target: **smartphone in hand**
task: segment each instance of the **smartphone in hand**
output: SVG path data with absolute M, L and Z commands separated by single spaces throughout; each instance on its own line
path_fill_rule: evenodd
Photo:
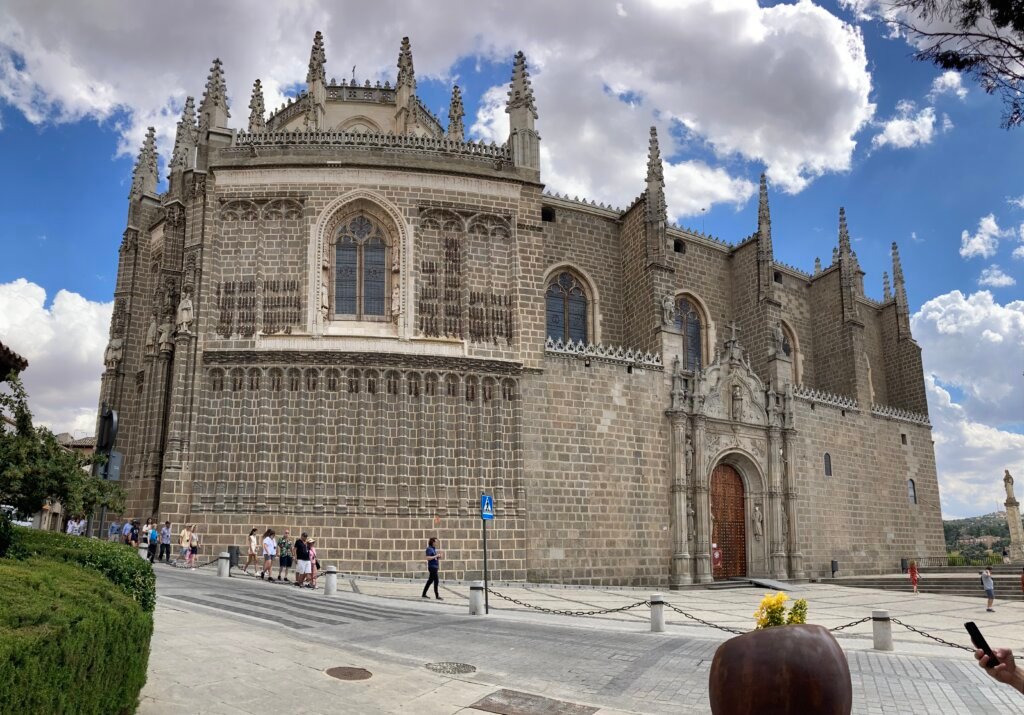
M 966 622 L 964 625 L 975 647 L 983 651 L 989 657 L 984 667 L 991 668 L 998 665 L 998 660 L 978 628 L 974 622 Z

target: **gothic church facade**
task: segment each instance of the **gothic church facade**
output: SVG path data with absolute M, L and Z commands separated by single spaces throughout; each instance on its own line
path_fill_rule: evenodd
M 733 245 L 668 223 L 658 136 L 651 130 L 646 186 L 625 211 L 543 192 L 536 105 L 524 56 L 515 56 L 507 105 L 511 135 L 500 147 L 466 140 L 460 91 L 454 87 L 446 126 L 419 101 L 409 40 L 402 40 L 396 84 L 327 80 L 322 36 L 316 33 L 304 93 L 267 116 L 259 80 L 254 84 L 247 129 L 230 129 L 224 72 L 215 60 L 197 113 L 190 97 L 179 122 L 167 190 L 157 194 L 157 158 L 151 129 L 135 165 L 100 400 L 120 413 L 118 444 L 131 515 L 198 523 L 208 556 L 241 541 L 251 526 L 315 533 L 322 558 L 345 572 L 418 576 L 425 536 L 441 537 L 449 577 L 474 577 L 481 571 L 479 494 L 495 496 L 490 569 L 498 579 L 685 587 L 740 575 L 798 579 L 828 575 L 833 558 L 845 573 L 892 571 L 902 559 L 944 554 L 936 472 L 920 353 L 911 333 L 904 278 L 894 243 L 892 280 L 880 302 L 868 298 L 842 210 L 832 262 L 806 273 L 775 261 L 767 188 L 762 177 L 757 230 Z

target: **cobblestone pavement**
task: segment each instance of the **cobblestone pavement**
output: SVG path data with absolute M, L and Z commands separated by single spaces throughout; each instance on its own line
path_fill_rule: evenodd
M 364 712 L 458 712 L 497 688 L 515 689 L 602 708 L 601 712 L 708 713 L 707 670 L 717 646 L 729 635 L 690 624 L 670 613 L 668 633 L 649 634 L 646 607 L 604 618 L 574 618 L 506 608 L 492 597 L 491 617 L 468 617 L 464 585 L 445 584 L 445 603 L 420 600 L 418 583 L 339 579 L 339 593 L 333 597 L 249 578 L 218 579 L 208 570 L 189 572 L 157 567 L 159 601 L 153 663 L 140 713 L 180 712 L 189 704 L 179 699 L 203 692 L 203 712 L 272 712 L 267 703 L 280 703 L 281 679 L 293 663 L 301 665 L 316 688 L 347 699 L 358 687 Z M 857 713 L 1024 713 L 1024 696 L 991 680 L 975 665 L 970 653 L 931 645 L 913 633 L 898 634 L 896 654 L 870 651 L 870 623 L 855 633 L 838 635 L 849 657 Z M 1007 632 L 976 617 L 976 605 L 913 599 L 899 610 L 905 599 L 879 603 L 894 594 L 808 585 L 795 590 L 811 602 L 811 621 L 831 626 L 863 616 L 873 607 L 885 607 L 920 626 L 952 635 L 952 621 L 977 620 L 992 643 L 1015 645 Z M 761 590 L 670 592 L 666 599 L 713 622 L 749 629 Z M 646 592 L 631 590 L 567 589 L 494 585 L 522 601 L 560 608 L 608 608 L 646 599 Z M 206 681 L 225 661 L 251 675 L 237 694 L 237 679 L 227 676 L 200 689 L 173 686 L 183 669 L 163 662 L 160 654 L 177 653 L 182 637 L 175 622 L 202 618 L 204 640 L 187 668 L 196 668 Z M 318 672 L 331 665 L 357 665 L 374 670 L 375 678 L 358 684 L 334 681 Z M 469 663 L 478 669 L 473 675 L 452 677 L 427 672 L 424 664 L 443 661 Z M 336 712 L 327 700 L 302 704 L 295 712 Z M 219 681 L 232 697 L 218 704 L 213 698 Z

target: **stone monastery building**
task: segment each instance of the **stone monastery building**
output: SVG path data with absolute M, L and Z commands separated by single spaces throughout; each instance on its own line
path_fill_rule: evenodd
M 119 267 L 101 400 L 120 411 L 118 444 L 131 515 L 198 523 L 206 558 L 243 539 L 252 526 L 316 534 L 321 557 L 345 571 L 411 577 L 422 573 L 425 539 L 441 537 L 447 578 L 473 577 L 481 571 L 479 495 L 493 494 L 497 517 L 491 528 L 491 573 L 498 579 L 682 586 L 742 575 L 797 579 L 828 575 L 833 558 L 845 574 L 893 571 L 902 559 L 944 554 L 935 463 L 919 346 L 912 339 L 903 273 L 894 243 L 892 289 L 885 275 L 883 301 L 868 299 L 842 208 L 831 262 L 809 274 L 774 261 L 767 188 L 763 177 L 755 232 L 732 244 L 668 223 L 659 142 L 652 127 L 646 184 L 625 211 L 543 192 L 538 115 L 524 54 L 514 57 L 507 107 L 512 131 L 503 146 L 466 141 L 460 88 L 454 86 L 446 127 L 418 100 L 410 41 L 402 39 L 395 84 L 327 80 L 322 36 L 314 37 L 305 93 L 267 116 L 259 79 L 253 85 L 247 128 L 230 128 L 223 66 L 215 59 L 197 114 L 189 97 L 177 129 L 167 192 L 157 195 L 157 157 L 151 129 L 135 167 Z

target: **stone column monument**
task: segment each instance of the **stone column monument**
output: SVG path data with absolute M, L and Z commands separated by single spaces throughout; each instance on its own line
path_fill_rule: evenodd
M 1005 470 L 1003 481 L 1007 497 L 1005 504 L 1010 537 L 1010 556 L 1015 563 L 1024 560 L 1024 531 L 1022 527 L 1019 503 L 1014 496 L 1013 485 L 1014 481 L 1012 476 L 1008 470 Z

